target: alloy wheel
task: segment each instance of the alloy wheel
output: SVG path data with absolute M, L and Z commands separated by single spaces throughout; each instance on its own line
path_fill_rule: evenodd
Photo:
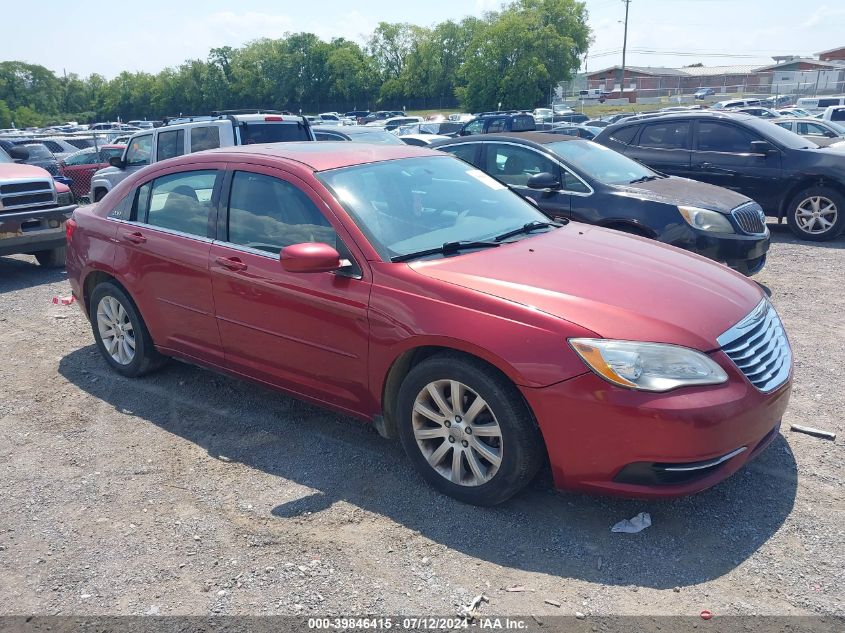
M 101 339 L 106 350 L 113 360 L 122 365 L 127 365 L 131 364 L 135 356 L 136 341 L 133 327 L 128 313 L 117 298 L 106 295 L 100 301 L 97 308 L 97 326 Z
M 809 234 L 821 234 L 830 230 L 836 222 L 838 214 L 838 209 L 832 200 L 823 196 L 810 196 L 801 201 L 796 208 L 795 219 L 797 227 L 802 231 Z
M 486 401 L 466 385 L 456 380 L 437 380 L 426 385 L 416 397 L 413 408 L 412 421 L 414 437 L 419 448 L 431 467 L 443 477 L 455 484 L 465 486 L 478 486 L 492 480 L 501 465 L 503 452 L 502 432 L 495 415 Z

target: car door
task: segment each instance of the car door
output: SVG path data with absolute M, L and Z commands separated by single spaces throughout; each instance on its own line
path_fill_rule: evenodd
M 668 119 L 668 120 L 643 124 L 636 140 L 636 153 L 633 157 L 656 170 L 664 173 L 682 177 L 692 177 L 690 165 L 691 157 L 690 146 L 691 124 L 689 120 Z
M 483 171 L 510 186 L 522 195 L 535 201 L 542 212 L 553 219 L 570 217 L 571 205 L 569 192 L 562 190 L 540 190 L 528 188 L 527 183 L 531 176 L 544 172 L 552 174 L 562 183 L 563 177 L 560 166 L 546 155 L 533 147 L 505 142 L 484 142 L 482 152 L 481 163 Z
M 334 223 L 321 210 L 327 206 L 302 180 L 284 171 L 255 165 L 232 173 L 229 179 L 227 212 L 221 228 L 221 237 L 211 246 L 210 265 L 217 319 L 229 369 L 351 411 L 361 411 L 369 399 L 366 382 L 369 333 L 367 311 L 371 283 L 367 272 L 356 263 L 364 258 L 348 250 Z M 281 267 L 279 256 L 282 247 L 305 242 L 325 242 L 336 248 L 351 264 L 342 271 L 322 273 L 291 273 Z
M 122 223 L 114 237 L 119 245 L 115 250 L 114 267 L 141 312 L 156 344 L 176 353 L 219 366 L 223 366 L 223 352 L 214 315 L 212 290 L 208 267 L 208 256 L 216 224 L 216 208 L 224 165 L 204 163 L 192 169 L 181 167 L 161 171 L 137 188 L 129 218 L 115 218 Z
M 731 122 L 720 120 L 697 120 L 695 127 L 691 166 L 692 178 L 737 191 L 751 198 L 768 210 L 776 210 L 782 197 L 784 188 L 791 184 L 781 180 L 781 155 L 779 151 L 769 154 L 759 154 L 752 151 L 751 145 L 753 141 L 765 140 L 754 132 Z

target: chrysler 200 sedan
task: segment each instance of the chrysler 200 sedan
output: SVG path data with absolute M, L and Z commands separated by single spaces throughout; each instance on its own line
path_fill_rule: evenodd
M 776 435 L 791 392 L 792 353 L 777 312 L 756 284 L 708 259 L 638 237 L 575 222 L 555 223 L 490 176 L 449 155 L 423 148 L 324 142 L 228 148 L 179 157 L 149 166 L 120 183 L 100 204 L 77 210 L 68 227 L 68 271 L 73 291 L 89 320 L 104 361 L 123 376 L 139 376 L 173 357 L 258 382 L 370 422 L 386 437 L 399 437 L 414 467 L 437 489 L 468 503 L 495 504 L 521 490 L 548 459 L 558 488 L 649 497 L 688 494 L 716 484 L 761 452 Z

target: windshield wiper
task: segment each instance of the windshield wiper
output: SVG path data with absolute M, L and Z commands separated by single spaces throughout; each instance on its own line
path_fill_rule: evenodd
M 431 255 L 439 254 L 446 255 L 458 253 L 462 250 L 481 248 L 498 247 L 501 243 L 486 241 L 455 241 L 443 243 L 441 246 L 391 257 L 391 262 L 401 262 Z
M 563 223 L 557 222 L 531 221 L 516 229 L 500 234 L 494 238 L 494 242 L 501 242 L 506 239 L 522 234 L 526 234 L 538 229 L 555 227 L 556 228 L 563 226 L 569 220 L 565 220 Z
M 657 179 L 657 176 L 653 175 L 647 175 L 630 181 L 629 184 L 633 184 L 645 182 Z

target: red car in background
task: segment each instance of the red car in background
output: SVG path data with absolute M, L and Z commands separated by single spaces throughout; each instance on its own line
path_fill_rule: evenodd
M 78 209 L 68 227 L 67 275 L 105 361 L 119 374 L 134 377 L 154 369 L 171 356 L 268 385 L 370 422 L 386 437 L 398 435 L 413 465 L 434 488 L 469 503 L 495 504 L 524 488 L 548 458 L 557 487 L 636 496 L 669 496 L 697 492 L 724 479 L 762 451 L 775 438 L 791 392 L 792 352 L 777 313 L 758 285 L 711 260 L 638 237 L 575 222 L 556 223 L 494 179 L 452 156 L 417 147 L 323 142 L 234 147 L 183 156 L 148 166 L 121 182 L 97 205 Z
M 118 144 L 102 145 L 98 148 L 86 148 L 69 156 L 59 162 L 59 170 L 61 175 L 71 180 L 71 189 L 77 198 L 87 197 L 89 195 L 92 175 L 98 170 L 109 166 L 109 158 L 114 157 L 121 157 L 126 146 Z

